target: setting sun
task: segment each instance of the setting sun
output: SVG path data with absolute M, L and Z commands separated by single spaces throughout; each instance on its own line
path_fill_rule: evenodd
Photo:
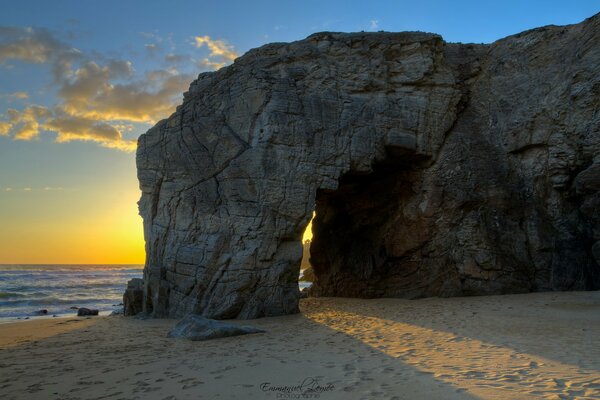
M 97 207 L 92 211 L 89 206 L 71 204 L 64 213 L 55 211 L 59 199 L 48 198 L 57 194 L 39 194 L 47 198 L 21 200 L 25 205 L 40 201 L 36 212 L 17 220 L 5 217 L 0 232 L 0 251 L 2 263 L 11 264 L 27 263 L 32 264 L 144 264 L 144 248 L 142 220 L 137 214 L 136 200 L 139 196 L 135 190 L 119 199 L 120 203 L 115 207 Z M 23 195 L 32 196 L 36 193 L 32 192 Z M 54 210 L 54 214 L 45 214 Z
M 9 264 L 143 264 L 145 259 L 142 220 L 138 214 L 137 202 L 140 197 L 133 158 L 130 154 L 97 148 L 99 152 L 92 151 L 88 158 L 77 154 L 51 162 L 35 160 L 32 152 L 23 150 L 5 155 L 7 166 L 4 170 L 13 176 L 0 188 L 0 263 Z M 50 146 L 45 155 L 59 156 L 67 144 Z M 17 159 L 32 159 L 26 166 L 18 168 Z M 33 143 L 31 147 L 39 147 L 39 143 Z M 59 184 L 57 176 L 61 175 Z M 100 171 L 107 176 L 100 175 Z

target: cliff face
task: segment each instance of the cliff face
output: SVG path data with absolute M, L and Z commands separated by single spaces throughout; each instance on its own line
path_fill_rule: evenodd
M 158 317 L 198 313 L 211 318 L 251 318 L 298 312 L 297 280 L 302 256 L 302 234 L 316 206 L 311 260 L 316 277 L 312 295 L 373 297 L 378 296 L 416 297 L 600 288 L 600 16 L 577 25 L 536 29 L 486 45 L 448 44 L 437 35 L 420 33 L 318 33 L 295 43 L 267 45 L 243 55 L 232 65 L 216 72 L 201 74 L 192 85 L 175 113 L 140 137 L 137 156 L 138 176 L 143 194 L 139 204 L 144 223 L 147 258 L 144 274 L 144 309 Z

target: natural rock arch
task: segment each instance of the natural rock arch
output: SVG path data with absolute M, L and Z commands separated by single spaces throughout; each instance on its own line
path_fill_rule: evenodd
M 596 180 L 600 137 L 597 88 L 600 74 L 599 25 L 597 16 L 577 26 L 540 28 L 488 45 L 448 44 L 437 35 L 421 33 L 319 33 L 295 43 L 267 45 L 244 54 L 232 66 L 198 76 L 175 113 L 140 137 L 137 158 L 147 257 L 144 273 L 144 310 L 158 317 L 198 313 L 214 318 L 250 318 L 298 312 L 298 275 L 302 253 L 301 235 L 315 208 L 313 256 L 317 278 L 313 295 L 410 297 L 599 288 L 600 272 L 591 247 L 598 236 Z M 585 179 L 574 178 L 587 168 Z

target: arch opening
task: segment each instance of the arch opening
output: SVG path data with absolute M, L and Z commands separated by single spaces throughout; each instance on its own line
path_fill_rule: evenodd
M 331 296 L 364 298 L 385 297 L 398 297 L 413 298 L 427 296 L 438 289 L 432 279 L 436 274 L 428 276 L 421 273 L 422 250 L 431 236 L 430 221 L 417 212 L 413 212 L 416 202 L 420 201 L 417 187 L 423 179 L 425 159 L 412 156 L 393 157 L 388 154 L 388 159 L 373 166 L 372 173 L 347 173 L 340 178 L 338 188 L 334 190 L 321 190 L 317 191 L 315 213 L 312 222 L 312 238 L 309 252 L 314 281 L 308 292 L 310 296 Z
M 310 247 L 313 235 L 312 234 L 312 223 L 315 217 L 315 212 L 313 211 L 311 219 L 306 227 L 302 237 L 302 242 L 303 250 L 301 263 L 300 268 L 300 272 L 298 285 L 301 292 L 307 291 L 311 286 L 314 280 L 314 274 L 310 260 Z

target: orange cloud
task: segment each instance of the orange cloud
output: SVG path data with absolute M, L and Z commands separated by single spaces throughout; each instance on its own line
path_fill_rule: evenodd
M 19 140 L 31 140 L 39 135 L 40 127 L 39 120 L 47 117 L 51 114 L 50 110 L 45 107 L 34 105 L 26 107 L 22 112 L 15 109 L 9 109 L 8 112 L 9 119 L 8 123 L 10 126 L 9 131 L 12 131 L 14 139 Z
M 76 140 L 96 142 L 105 147 L 128 151 L 134 151 L 136 148 L 136 141 L 123 139 L 122 133 L 116 127 L 101 121 L 68 115 L 53 118 L 45 122 L 44 126 L 45 130 L 54 131 L 57 133 L 56 141 L 60 143 Z
M 4 121 L 0 121 L 0 136 L 8 136 L 12 126 L 13 125 L 8 122 Z
M 56 132 L 56 142 L 61 143 L 77 140 L 96 142 L 104 147 L 117 149 L 130 152 L 136 150 L 136 141 L 124 139 L 121 132 L 117 127 L 105 122 L 66 114 L 59 110 L 51 110 L 44 107 L 33 105 L 26 108 L 22 111 L 8 109 L 9 121 L 0 121 L 0 131 L 5 135 L 11 134 L 15 140 L 31 140 L 37 138 L 42 130 Z
M 219 62 L 211 61 L 207 58 L 204 59 L 199 61 L 198 60 L 197 64 L 200 68 L 212 70 L 212 69 L 217 70 L 227 65 L 227 63 L 223 62 Z
M 112 82 L 110 70 L 100 68 L 93 63 L 84 68 L 79 69 L 73 79 L 63 85 L 59 91 L 59 95 L 63 100 L 61 106 L 68 114 L 104 121 L 122 120 L 134 122 L 145 122 L 152 123 L 167 116 L 174 111 L 175 105 L 189 85 L 193 78 L 190 74 L 180 74 L 176 71 L 154 71 L 146 74 L 146 79 L 138 81 L 117 84 Z
M 234 51 L 233 47 L 222 40 L 214 40 L 210 38 L 211 37 L 206 35 L 204 36 L 198 36 L 194 37 L 195 46 L 199 48 L 206 45 L 210 51 L 210 57 L 216 57 L 221 59 L 225 62 L 231 62 L 235 60 L 239 55 Z

